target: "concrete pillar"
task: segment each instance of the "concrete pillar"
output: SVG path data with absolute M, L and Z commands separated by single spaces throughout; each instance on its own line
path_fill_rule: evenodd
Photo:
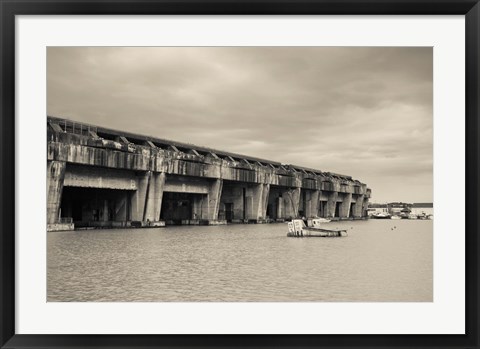
M 152 171 L 148 171 L 139 175 L 137 179 L 137 190 L 133 194 L 131 200 L 131 221 L 143 221 L 144 216 L 145 212 L 145 206 L 147 197 L 147 193 L 150 182 L 150 179 L 152 175 Z
M 65 173 L 66 163 L 61 161 L 48 161 L 47 164 L 47 224 L 55 223 L 59 221 L 59 212 L 60 208 L 63 189 Z
M 209 220 L 218 220 L 218 215 L 221 196 L 223 184 L 223 180 L 217 179 L 209 186 L 208 193 L 208 199 L 207 213 L 208 211 L 207 218 Z
M 263 188 L 262 194 L 261 205 L 261 209 L 260 216 L 261 218 L 266 219 L 267 214 L 267 210 L 269 198 L 270 188 L 270 184 L 262 184 Z
M 192 208 L 192 215 L 191 219 L 207 219 L 206 209 L 206 205 L 203 203 L 207 200 L 203 197 L 207 195 L 196 195 L 193 197 Z
M 328 196 L 327 203 L 327 209 L 326 216 L 329 218 L 335 217 L 335 212 L 336 204 L 338 196 L 338 192 L 330 192 L 326 195 Z
M 285 218 L 284 213 L 284 201 L 282 197 L 278 197 L 276 200 L 277 204 L 277 212 L 276 218 L 279 219 Z
M 365 196 L 363 195 L 358 195 L 355 201 L 355 211 L 353 214 L 355 218 L 359 218 L 363 216 L 363 208 Z
M 284 200 L 285 218 L 295 218 L 298 216 L 298 212 L 300 203 L 300 198 L 301 188 L 294 188 L 287 190 L 282 196 Z
M 244 200 L 244 187 L 242 186 L 243 187 L 238 187 L 234 188 L 233 195 L 233 201 L 234 209 L 233 218 L 236 220 L 240 219 L 244 219 L 245 215 L 244 209 L 245 205 Z
M 257 220 L 266 218 L 266 211 L 267 209 L 270 186 L 269 184 L 259 184 L 251 188 L 252 195 L 251 198 L 251 206 L 247 213 L 247 219 L 253 219 Z
M 314 217 L 318 217 L 320 191 L 318 190 L 307 190 L 305 191 L 306 199 L 305 216 L 308 218 Z
M 350 209 L 352 198 L 352 194 L 350 193 L 345 193 L 341 196 L 343 196 L 343 200 L 340 206 L 339 214 L 341 218 L 348 218 L 350 214 Z
M 109 203 L 107 199 L 104 199 L 102 213 L 101 221 L 105 221 L 103 222 L 109 221 Z
M 365 196 L 364 199 L 362 207 L 362 215 L 360 216 L 365 217 L 367 217 L 368 214 L 367 213 L 368 206 L 369 200 L 369 198 Z
M 145 221 L 155 222 L 160 221 L 160 217 L 162 202 L 164 188 L 165 182 L 165 173 L 152 173 L 148 187 L 148 191 L 146 196 L 146 200 L 145 215 L 143 219 Z
M 116 201 L 115 207 L 114 220 L 123 222 L 127 220 L 127 215 L 128 199 L 129 197 L 128 192 L 123 192 L 120 196 Z
M 319 200 L 319 214 L 318 212 L 319 217 L 327 217 L 327 211 L 326 200 Z

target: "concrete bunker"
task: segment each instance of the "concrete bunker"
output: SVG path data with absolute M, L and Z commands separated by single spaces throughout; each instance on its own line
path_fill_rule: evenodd
M 366 185 L 349 176 L 300 167 L 228 152 L 95 126 L 52 117 L 48 117 L 47 126 L 47 230 L 68 230 L 85 227 L 126 227 L 162 226 L 166 224 L 206 224 L 243 223 L 282 221 L 300 216 L 311 217 L 336 217 L 340 219 L 360 219 L 366 217 L 366 211 L 371 192 Z

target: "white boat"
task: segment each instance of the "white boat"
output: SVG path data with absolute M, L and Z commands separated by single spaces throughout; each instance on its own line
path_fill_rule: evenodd
M 287 236 L 290 237 L 343 237 L 348 235 L 346 230 L 333 230 L 320 228 L 321 219 L 317 218 L 315 219 L 311 219 L 311 226 L 307 226 L 302 219 L 294 219 L 290 222 L 288 222 L 288 231 Z
M 370 217 L 370 218 L 379 219 L 390 219 L 391 217 L 392 216 L 388 213 L 384 212 L 381 212 L 377 213 L 373 213 Z
M 310 218 L 308 219 L 307 220 L 307 226 L 310 227 L 320 227 L 320 224 L 324 223 L 328 223 L 331 222 L 331 219 L 321 218 Z
M 401 211 L 400 216 L 402 219 L 410 219 L 411 210 L 407 207 L 405 207 L 400 211 L 400 213 Z
M 392 215 L 391 218 L 393 220 L 400 220 L 403 218 L 397 215 Z
M 421 213 L 417 215 L 417 218 L 420 220 L 429 220 L 433 219 L 433 215 L 431 214 L 426 214 L 426 213 L 422 211 Z

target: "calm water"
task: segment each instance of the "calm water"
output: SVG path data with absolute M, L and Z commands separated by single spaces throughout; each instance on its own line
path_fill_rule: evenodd
M 287 224 L 170 227 L 154 229 L 122 230 L 101 230 L 48 233 L 48 301 L 433 301 L 433 222 L 408 220 L 370 220 L 366 221 L 327 223 L 325 227 L 348 229 L 349 236 L 344 238 L 286 238 Z

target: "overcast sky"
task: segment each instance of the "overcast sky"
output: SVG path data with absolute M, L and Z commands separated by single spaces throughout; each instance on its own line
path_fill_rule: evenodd
M 322 47 L 188 48 L 173 47 L 151 48 L 68 48 L 49 48 L 47 52 L 47 114 L 116 129 L 205 146 L 280 162 L 350 175 L 372 188 L 372 202 L 400 201 L 409 202 L 433 202 L 433 107 L 432 48 L 344 48 Z

